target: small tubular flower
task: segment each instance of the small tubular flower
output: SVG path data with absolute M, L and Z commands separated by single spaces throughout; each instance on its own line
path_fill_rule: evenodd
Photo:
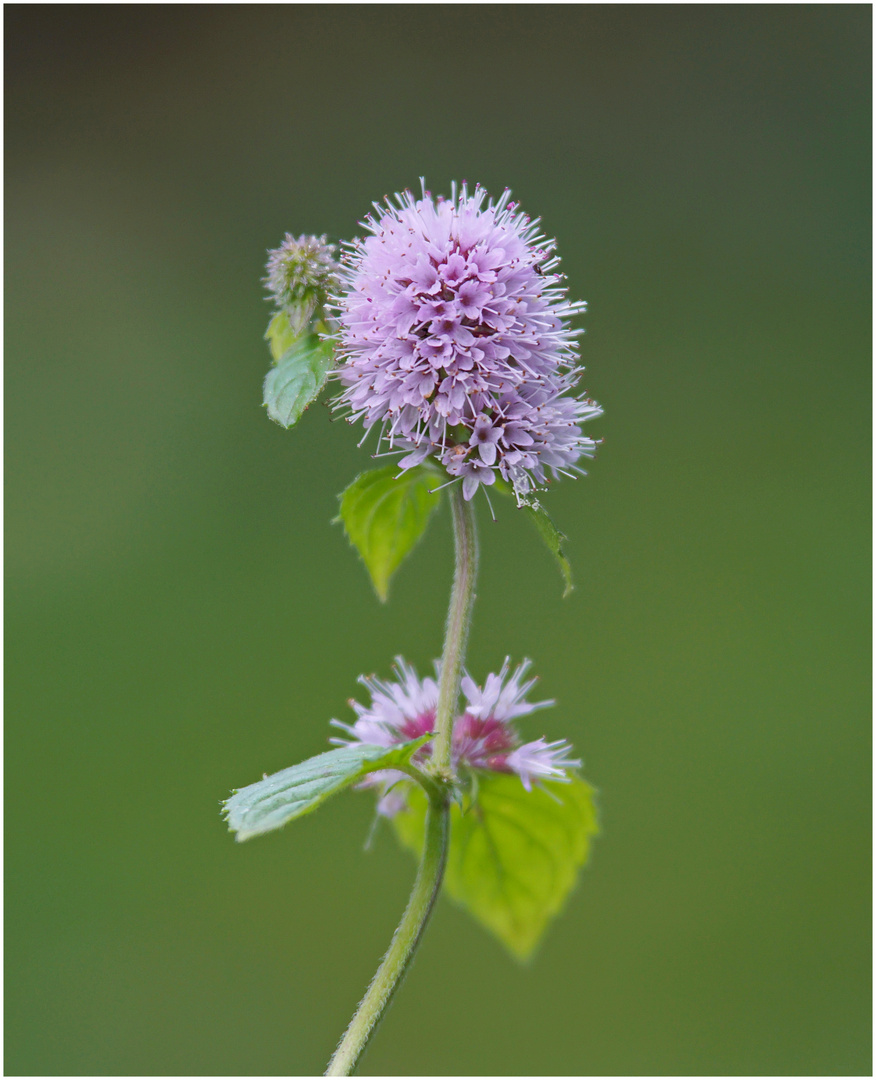
M 598 443 L 582 434 L 580 425 L 603 411 L 593 400 L 572 396 L 580 371 L 570 319 L 585 310 L 585 303 L 567 301 L 554 241 L 543 238 L 535 221 L 522 214 L 507 191 L 494 203 L 479 185 L 470 193 L 453 185 L 451 199 L 401 193 L 362 223 L 373 235 L 346 246 L 341 268 L 342 288 L 336 300 L 340 327 L 338 376 L 344 388 L 339 400 L 367 430 L 380 423 L 380 438 L 407 455 L 398 463 L 402 471 L 434 456 L 452 477 L 462 479 L 464 497 L 469 500 L 481 484 L 491 485 L 499 475 L 522 497 L 564 470 L 582 471 L 575 463 L 594 454 Z
M 524 680 L 531 662 L 525 660 L 512 673 L 508 658 L 498 673 L 489 675 L 481 688 L 466 673 L 461 685 L 466 707 L 453 723 L 452 758 L 455 768 L 518 774 L 527 792 L 541 779 L 568 781 L 566 770 L 580 767 L 581 761 L 569 757 L 572 748 L 564 739 L 549 743 L 543 738 L 523 743 L 512 721 L 555 703 L 549 700 L 530 702 L 525 699 L 537 679 Z M 419 678 L 414 668 L 398 656 L 395 681 L 362 676 L 359 681 L 372 695 L 368 706 L 353 700 L 349 701 L 357 717 L 351 725 L 332 719 L 332 725 L 346 732 L 347 738 L 332 737 L 331 742 L 341 745 L 360 742 L 390 747 L 433 732 L 438 698 L 439 663 L 435 662 L 436 678 Z M 362 787 L 379 786 L 383 792 L 377 810 L 390 817 L 406 806 L 405 795 L 394 785 L 409 778 L 397 770 L 383 770 L 371 774 L 360 783 Z M 414 757 L 415 764 L 427 765 L 431 756 L 431 745 L 425 744 Z
M 507 766 L 519 775 L 526 790 L 531 792 L 533 779 L 545 779 L 566 780 L 565 768 L 580 767 L 581 761 L 567 758 L 572 748 L 562 740 L 548 743 L 543 737 L 514 749 L 507 757 Z

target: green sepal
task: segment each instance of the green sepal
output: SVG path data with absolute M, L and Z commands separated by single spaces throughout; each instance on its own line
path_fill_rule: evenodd
M 496 936 L 517 960 L 530 958 L 551 919 L 559 913 L 576 882 L 579 870 L 588 860 L 592 838 L 599 833 L 593 788 L 575 775 L 566 783 L 549 780 L 527 792 L 517 775 L 479 772 L 464 813 L 456 803 L 450 807 L 451 831 L 444 885 L 449 896 Z M 391 819 L 401 843 L 419 856 L 423 846 L 426 798 L 418 788 L 410 784 L 408 808 Z
M 315 810 L 325 800 L 373 771 L 407 766 L 418 749 L 434 736 L 429 734 L 391 748 L 365 744 L 356 744 L 340 747 L 316 756 L 236 791 L 222 805 L 230 831 L 235 832 L 238 842 L 272 831 Z
M 295 425 L 304 411 L 317 397 L 324 386 L 333 364 L 333 345 L 312 332 L 293 340 L 275 365 L 268 373 L 264 382 L 264 402 L 270 418 L 287 429 Z M 284 331 L 279 331 L 272 343 L 285 340 Z
M 397 466 L 390 466 L 360 474 L 340 496 L 340 520 L 351 543 L 359 553 L 368 571 L 379 599 L 386 602 L 391 577 L 422 536 L 430 518 L 440 501 L 440 496 L 431 490 L 440 482 L 440 475 L 428 467 L 421 465 L 407 470 L 397 477 Z

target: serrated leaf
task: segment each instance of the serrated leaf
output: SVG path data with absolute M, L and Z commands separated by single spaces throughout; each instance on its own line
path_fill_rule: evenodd
M 340 517 L 348 537 L 361 556 L 381 601 L 386 602 L 391 577 L 424 533 L 430 517 L 440 500 L 440 496 L 430 491 L 441 481 L 435 472 L 424 466 L 413 467 L 396 478 L 397 466 L 389 466 L 359 475 L 340 496 Z
M 287 311 L 278 311 L 273 316 L 264 335 L 269 344 L 274 363 L 277 363 L 286 352 L 293 344 L 299 335 L 290 325 Z
M 559 530 L 539 502 L 521 507 L 530 518 L 550 551 L 554 556 L 565 582 L 563 597 L 567 597 L 574 588 L 570 564 L 562 548 L 562 542 L 568 538 Z
M 444 885 L 448 894 L 488 929 L 521 961 L 530 957 L 551 919 L 560 911 L 574 885 L 580 869 L 588 859 L 592 837 L 599 833 L 592 787 L 575 775 L 568 784 L 550 780 L 528 793 L 517 776 L 498 773 L 479 773 L 476 796 L 464 814 L 456 804 L 451 807 L 451 831 Z M 412 784 L 408 808 L 391 819 L 402 843 L 418 855 L 422 850 L 426 799 Z
M 307 334 L 293 341 L 292 345 L 285 351 L 276 365 L 268 373 L 264 382 L 264 402 L 270 418 L 285 428 L 290 428 L 299 420 L 303 412 L 316 398 L 324 386 L 333 362 L 333 351 L 331 343 L 320 339 L 316 334 Z
M 433 736 L 427 735 L 391 748 L 365 744 L 344 746 L 316 756 L 236 791 L 222 806 L 230 828 L 239 842 L 273 830 L 314 810 L 329 797 L 349 786 L 370 772 L 408 764 L 414 753 Z

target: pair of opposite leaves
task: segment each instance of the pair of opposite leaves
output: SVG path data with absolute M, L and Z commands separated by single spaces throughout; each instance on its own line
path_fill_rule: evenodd
M 524 960 L 531 955 L 551 918 L 559 912 L 589 854 L 591 839 L 598 831 L 593 789 L 576 775 L 566 783 L 549 781 L 527 793 L 516 774 L 478 773 L 475 793 L 465 808 L 452 804 L 448 858 L 444 884 L 447 893 L 497 936 L 513 955 Z M 361 744 L 336 748 L 236 791 L 224 804 L 228 825 L 240 841 L 272 831 L 315 810 L 323 801 L 375 771 L 410 766 L 414 754 L 433 737 L 428 735 L 391 748 Z M 414 780 L 406 781 L 408 806 L 390 820 L 402 844 L 419 857 L 424 842 L 426 795 Z

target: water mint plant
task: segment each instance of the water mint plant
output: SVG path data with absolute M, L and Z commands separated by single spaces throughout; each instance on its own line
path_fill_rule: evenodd
M 518 959 L 527 960 L 573 888 L 598 829 L 593 790 L 578 774 L 581 764 L 567 740 L 535 732 L 532 717 L 554 701 L 533 701 L 529 660 L 476 679 L 464 667 L 478 565 L 477 506 L 479 491 L 494 518 L 487 488 L 511 498 L 509 509 L 529 516 L 560 567 L 567 595 L 573 584 L 561 534 L 537 497 L 554 478 L 583 473 L 578 461 L 593 456 L 598 442 L 582 433 L 581 424 L 600 415 L 600 407 L 577 389 L 581 372 L 573 322 L 586 305 L 568 300 L 554 245 L 505 193 L 494 202 L 481 187 L 453 186 L 449 199 L 403 192 L 364 219 L 367 236 L 333 248 L 324 237 L 288 235 L 269 256 L 265 281 L 275 308 L 266 335 L 274 362 L 264 383 L 264 402 L 271 419 L 289 429 L 330 383 L 336 387 L 332 404 L 349 422 L 377 432 L 373 457 L 397 459 L 359 474 L 340 496 L 339 521 L 367 568 L 380 601 L 386 601 L 392 576 L 420 539 L 443 499 L 450 503 L 456 560 L 442 654 L 431 675 L 420 678 L 414 666 L 397 656 L 394 678 L 360 677 L 368 700 L 350 702 L 355 720 L 332 720 L 334 748 L 236 791 L 223 805 L 228 826 L 240 841 L 274 830 L 314 810 L 328 797 L 348 787 L 376 792 L 375 810 L 419 861 L 413 891 L 390 946 L 328 1065 L 327 1076 L 352 1073 L 410 963 L 442 887 Z

